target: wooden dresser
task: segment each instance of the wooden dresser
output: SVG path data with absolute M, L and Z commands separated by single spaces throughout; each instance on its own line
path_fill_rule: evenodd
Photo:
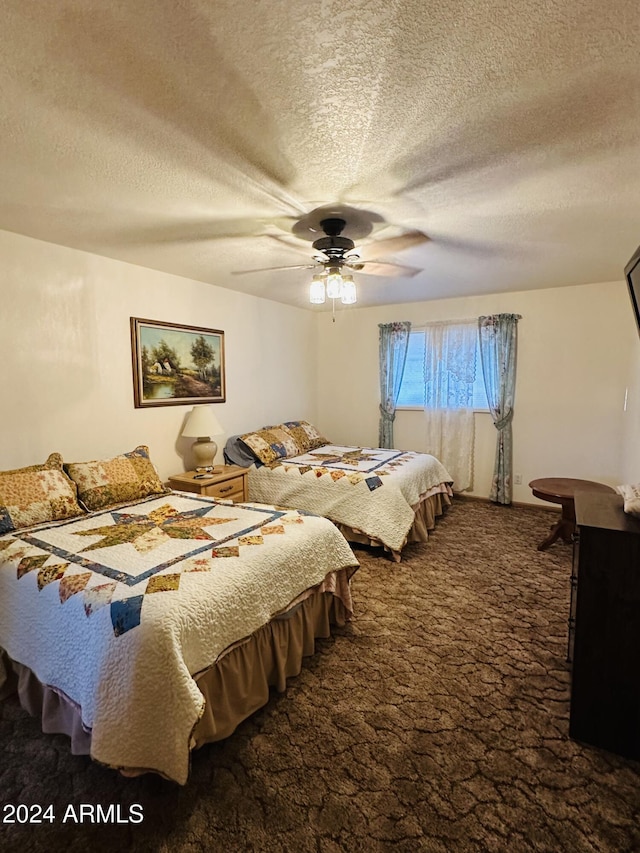
M 219 499 L 231 500 L 236 503 L 248 500 L 247 477 L 248 469 L 235 466 L 224 465 L 221 473 L 210 474 L 203 478 L 196 478 L 196 471 L 191 471 L 170 476 L 168 481 L 171 488 L 177 490 L 191 492 Z
M 569 734 L 573 738 L 630 758 L 640 759 L 640 520 L 624 512 L 622 497 L 617 494 L 596 493 L 576 491 L 575 504 L 577 531 L 573 559 L 572 596 L 575 612 L 570 620 L 570 655 L 573 659 Z

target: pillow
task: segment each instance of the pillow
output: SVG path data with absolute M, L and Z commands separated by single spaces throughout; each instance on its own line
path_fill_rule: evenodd
M 298 455 L 300 451 L 294 437 L 287 428 L 281 425 L 268 429 L 263 429 L 255 432 L 242 435 L 241 439 L 262 463 L 268 464 L 279 458 Z
M 66 463 L 65 468 L 72 480 L 77 484 L 80 501 L 91 511 L 122 503 L 130 502 L 154 495 L 166 494 L 172 490 L 164 487 L 150 459 L 148 446 L 140 445 L 131 452 L 106 460 L 101 460 L 78 463 Z
M 85 513 L 78 502 L 75 484 L 64 473 L 62 456 L 58 453 L 52 453 L 44 464 L 35 465 L 19 469 L 0 472 L 0 534 L 37 524 L 75 517 Z
M 300 449 L 299 453 L 305 453 L 317 448 L 331 443 L 330 440 L 322 436 L 315 426 L 306 421 L 290 421 L 283 424 L 293 436 Z
M 236 465 L 240 467 L 248 468 L 256 462 L 257 458 L 247 445 L 243 443 L 239 435 L 235 435 L 228 438 L 223 451 L 223 455 L 226 463 L 230 465 Z
M 630 514 L 640 517 L 640 483 L 635 485 L 627 484 L 616 487 L 617 492 L 622 495 L 624 502 L 624 511 Z

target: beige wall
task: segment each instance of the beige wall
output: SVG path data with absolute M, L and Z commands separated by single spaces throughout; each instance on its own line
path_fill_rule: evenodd
M 135 409 L 133 403 L 129 316 L 222 329 L 225 333 L 227 402 L 213 407 L 228 435 L 297 416 L 316 420 L 315 394 L 316 322 L 311 312 L 0 231 L 2 274 L 0 317 L 0 353 L 2 357 L 2 414 L 0 418 L 0 470 L 43 461 L 50 452 L 59 450 L 68 461 L 104 458 L 133 449 L 139 442 L 150 445 L 151 456 L 163 478 L 190 465 L 190 440 L 178 438 L 189 406 L 170 406 L 151 409 Z M 223 440 L 218 439 L 220 459 Z
M 640 335 L 637 335 L 635 342 L 632 346 L 632 356 L 629 373 L 626 410 L 624 414 L 623 451 L 623 461 L 622 482 L 634 484 L 640 483 Z
M 348 308 L 337 311 L 335 325 L 330 314 L 311 312 L 0 231 L 3 277 L 0 313 L 0 353 L 2 357 L 2 415 L 0 419 L 0 470 L 41 461 L 55 449 L 71 461 L 107 457 L 146 442 L 162 477 L 190 466 L 189 441 L 178 438 L 188 405 L 141 410 L 133 407 L 129 331 L 129 316 L 219 328 L 225 331 L 228 402 L 214 406 L 227 435 L 290 418 L 307 417 L 337 442 L 376 445 L 378 430 L 378 323 L 407 318 L 416 324 L 435 319 L 462 318 L 503 311 L 521 313 L 514 441 L 515 471 L 522 474 L 524 485 L 514 488 L 514 500 L 532 501 L 527 484 L 533 477 L 564 474 L 615 483 L 640 481 L 640 339 L 634 325 L 625 285 L 620 282 L 364 309 Z M 495 448 L 495 430 L 488 415 L 477 413 L 474 494 L 488 495 Z M 395 432 L 397 447 L 423 449 L 421 412 L 398 413 Z
M 433 320 L 470 318 L 483 314 L 506 312 L 521 313 L 514 423 L 514 472 L 522 475 L 522 486 L 514 486 L 514 501 L 535 502 L 527 485 L 531 479 L 547 476 L 566 476 L 592 479 L 612 484 L 640 480 L 638 438 L 640 430 L 638 394 L 640 390 L 638 339 L 626 288 L 623 282 L 608 283 L 370 308 L 339 310 L 334 324 L 329 314 L 318 315 L 318 419 L 320 428 L 337 442 L 376 446 L 378 433 L 378 323 L 406 319 L 417 325 Z M 473 495 L 488 496 L 495 452 L 495 430 L 487 413 L 475 415 L 476 434 Z M 426 450 L 422 434 L 422 413 L 401 411 L 396 416 L 395 443 L 398 448 Z M 628 387 L 626 414 L 624 410 L 625 391 Z

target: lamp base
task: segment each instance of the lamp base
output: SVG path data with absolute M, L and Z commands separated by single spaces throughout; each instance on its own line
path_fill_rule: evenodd
M 217 444 L 207 437 L 200 437 L 192 444 L 192 449 L 196 464 L 196 468 L 214 469 L 214 459 L 217 452 Z

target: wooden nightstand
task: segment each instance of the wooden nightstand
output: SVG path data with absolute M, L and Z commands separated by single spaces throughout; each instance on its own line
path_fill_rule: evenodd
M 211 497 L 241 502 L 248 500 L 247 479 L 248 469 L 237 466 L 224 465 L 222 472 L 208 475 L 206 479 L 195 479 L 195 470 L 170 476 L 168 481 L 171 488 L 177 490 L 191 492 Z

